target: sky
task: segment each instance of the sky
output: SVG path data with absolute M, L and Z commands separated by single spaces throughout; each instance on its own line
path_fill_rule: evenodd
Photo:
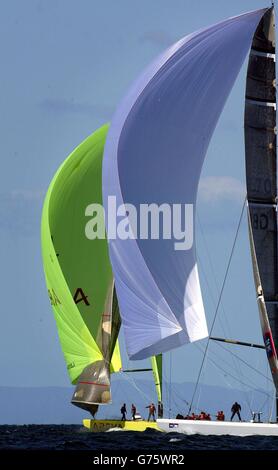
M 1 317 L 0 340 L 1 364 L 0 385 L 19 386 L 66 386 L 69 382 L 45 286 L 40 247 L 40 220 L 44 194 L 58 166 L 77 145 L 103 123 L 110 121 L 117 105 L 134 79 L 159 53 L 180 38 L 196 30 L 234 15 L 271 5 L 265 0 L 108 0 L 100 2 L 93 0 L 11 0 L 1 2 L 0 29 L 0 45 L 1 69 L 0 79 L 1 173 L 0 205 L 1 295 Z M 210 145 L 203 169 L 199 188 L 197 236 L 199 265 L 202 289 L 208 321 L 211 324 L 243 203 L 245 191 L 243 121 L 246 62 L 225 107 Z M 262 343 L 254 289 L 245 215 L 213 334 Z M 266 379 L 240 362 L 216 344 L 210 344 L 208 361 L 200 380 L 205 383 L 238 388 L 242 386 L 231 375 L 256 387 L 266 387 Z M 195 345 L 189 345 L 165 356 L 165 375 L 168 381 L 172 362 L 172 380 L 176 382 L 196 381 L 202 356 L 201 350 L 207 344 L 203 341 Z M 224 346 L 269 377 L 267 362 L 263 351 L 253 351 L 232 346 Z

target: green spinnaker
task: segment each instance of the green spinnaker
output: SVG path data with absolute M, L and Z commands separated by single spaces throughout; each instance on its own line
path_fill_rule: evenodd
M 114 289 L 113 278 L 108 252 L 107 239 L 90 240 L 86 237 L 85 228 L 88 218 L 85 214 L 86 208 L 93 203 L 102 204 L 102 156 L 108 125 L 105 125 L 92 134 L 74 150 L 60 167 L 52 180 L 45 199 L 42 218 L 42 254 L 47 286 L 69 375 L 72 383 L 76 383 L 85 367 L 97 361 L 109 361 L 111 371 L 119 371 L 121 367 L 121 358 L 117 339 L 120 323 L 117 301 L 113 296 Z M 107 343 L 107 332 L 110 339 Z

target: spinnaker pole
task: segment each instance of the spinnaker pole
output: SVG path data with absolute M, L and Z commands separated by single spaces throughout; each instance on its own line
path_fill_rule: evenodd
M 265 349 L 265 345 L 256 344 L 256 343 L 245 342 L 237 340 L 227 339 L 226 338 L 214 337 L 210 336 L 210 338 L 209 339 L 214 341 L 223 342 L 230 344 L 232 344 L 242 346 L 251 347 L 261 349 Z

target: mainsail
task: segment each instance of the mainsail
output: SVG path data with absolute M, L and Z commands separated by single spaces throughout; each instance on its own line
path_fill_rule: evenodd
M 194 217 L 198 183 L 204 158 L 212 135 L 227 98 L 250 46 L 253 34 L 265 10 L 263 9 L 232 18 L 185 37 L 164 52 L 142 75 L 135 83 L 119 107 L 113 119 L 106 142 L 103 166 L 103 200 L 108 215 L 109 197 L 116 197 L 117 206 L 126 205 L 126 213 L 121 212 L 129 222 L 133 238 L 109 237 L 109 248 L 128 353 L 131 359 L 142 359 L 206 337 L 208 334 L 197 268 L 194 238 L 186 249 L 176 250 L 174 236 L 164 238 L 160 235 L 157 239 L 142 238 L 136 233 L 134 220 L 130 217 L 130 208 L 135 207 L 139 215 L 141 204 L 156 204 L 163 213 L 163 205 L 170 205 L 173 214 L 174 205 L 183 205 L 192 204 Z
M 254 276 L 261 323 L 266 350 L 276 390 L 278 390 L 278 364 L 277 360 L 278 340 L 278 261 L 277 238 L 277 162 L 276 139 L 276 92 L 275 69 L 275 26 L 274 9 L 270 8 L 263 16 L 254 35 L 249 60 L 246 87 L 245 118 L 246 179 L 247 185 L 248 213 L 249 230 Z
M 86 208 L 92 203 L 102 204 L 102 155 L 108 128 L 107 124 L 94 133 L 75 149 L 58 170 L 48 190 L 45 200 L 42 219 L 42 251 L 46 282 L 58 329 L 61 344 L 71 382 L 77 385 L 72 401 L 75 405 L 95 413 L 98 404 L 110 403 L 110 371 L 119 371 L 121 367 L 121 359 L 117 341 L 120 325 L 119 309 L 114 287 L 113 276 L 109 259 L 107 239 L 89 240 L 85 234 L 85 228 L 88 218 L 85 213 Z

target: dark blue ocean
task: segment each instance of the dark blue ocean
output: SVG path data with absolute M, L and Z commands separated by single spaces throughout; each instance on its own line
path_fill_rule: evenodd
M 278 451 L 278 437 L 267 437 L 255 436 L 251 437 L 215 436 L 202 436 L 198 435 L 188 436 L 176 433 L 172 433 L 166 434 L 151 430 L 143 432 L 115 431 L 103 433 L 91 433 L 84 428 L 78 425 L 26 425 L 22 426 L 2 425 L 0 428 L 0 450 L 62 450 L 109 451 L 122 452 L 134 450 L 135 451 L 143 451 L 158 452 L 169 451 L 174 453 L 183 452 L 190 450 L 200 451 L 205 450 L 250 450 L 259 451 L 267 450 Z

